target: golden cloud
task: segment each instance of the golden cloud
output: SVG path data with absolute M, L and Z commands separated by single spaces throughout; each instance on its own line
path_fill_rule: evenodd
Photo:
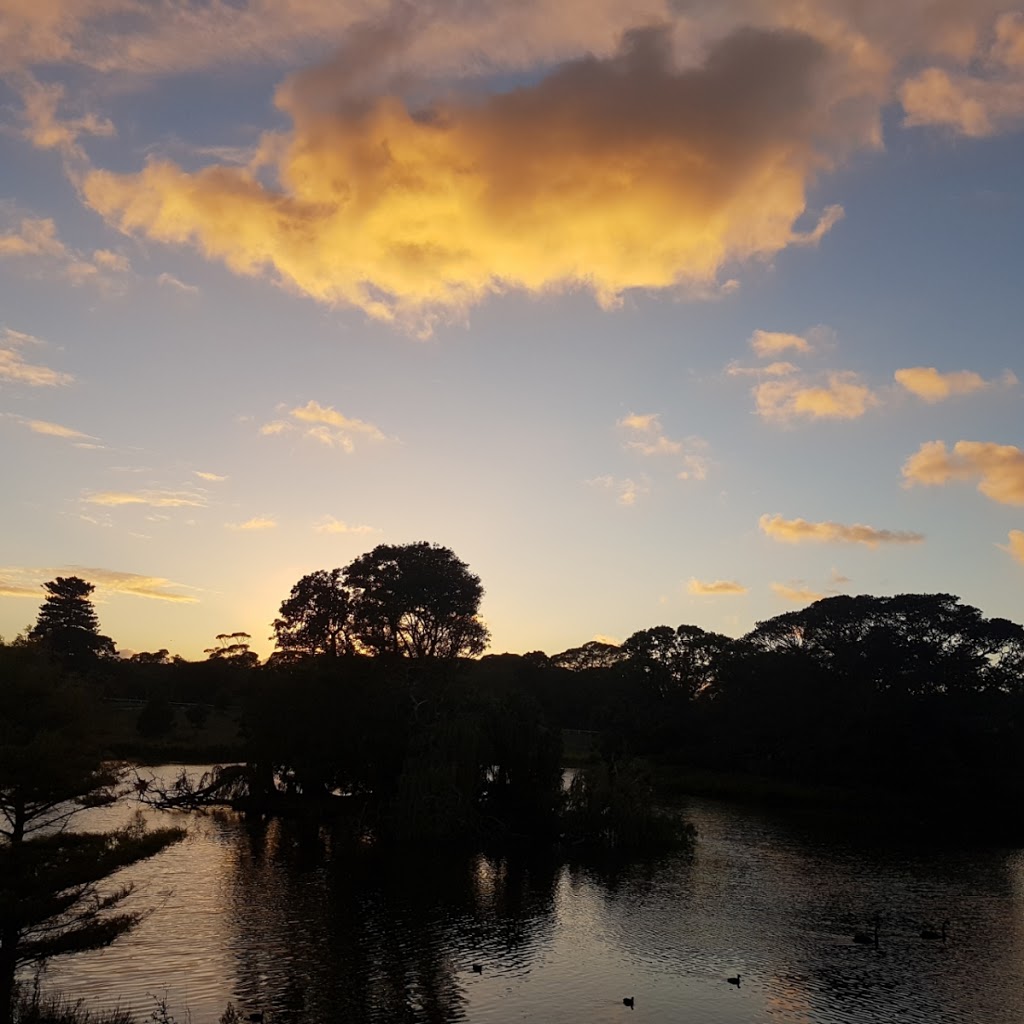
M 205 481 L 212 482 L 223 482 L 229 478 L 225 475 L 220 475 L 215 473 L 203 471 L 194 471 L 194 475 Z
M 700 596 L 725 595 L 742 595 L 748 593 L 749 588 L 734 581 L 721 580 L 709 581 L 701 581 L 691 577 L 687 587 L 689 594 Z
M 1024 531 L 1020 530 L 1010 530 L 1008 537 L 1008 544 L 1003 547 L 1008 551 L 1014 559 L 1024 564 Z
M 0 233 L 0 256 L 22 258 L 40 270 L 47 269 L 67 279 L 76 286 L 89 283 L 104 289 L 115 287 L 115 279 L 110 272 L 128 270 L 127 260 L 107 250 L 97 250 L 91 258 L 69 247 L 59 238 L 54 221 L 50 218 L 22 217 L 16 228 Z
M 5 327 L 0 333 L 0 342 L 7 347 L 0 347 L 0 379 L 36 386 L 58 386 L 70 384 L 74 379 L 70 374 L 60 372 L 45 366 L 26 362 L 19 349 L 25 343 L 39 343 L 37 338 Z
M 777 595 L 790 602 L 803 604 L 815 602 L 825 597 L 827 595 L 809 589 L 798 583 L 785 584 L 774 582 L 770 584 L 771 588 Z
M 202 495 L 190 492 L 159 490 L 143 490 L 134 492 L 126 492 L 106 491 L 87 494 L 83 500 L 89 504 L 110 507 L 129 505 L 143 505 L 151 507 L 205 507 L 207 501 Z
M 750 347 L 758 357 L 765 358 L 780 354 L 790 350 L 805 354 L 811 352 L 812 346 L 806 338 L 797 334 L 759 330 L 755 330 L 750 339 Z
M 618 426 L 640 436 L 626 442 L 626 447 L 645 456 L 682 456 L 683 469 L 677 474 L 680 479 L 695 479 L 702 480 L 707 477 L 709 463 L 703 452 L 708 445 L 703 439 L 695 437 L 687 438 L 685 442 L 671 439 L 664 434 L 659 415 L 654 413 L 644 414 L 631 413 L 618 421 Z
M 366 525 L 359 525 L 349 524 L 330 515 L 324 515 L 313 527 L 317 532 L 335 534 L 350 534 L 361 535 L 379 532 L 376 528 Z
M 22 423 L 35 433 L 68 439 L 95 440 L 92 436 L 71 428 L 53 422 L 38 420 L 21 420 Z
M 1024 505 L 1024 450 L 1011 445 L 968 441 L 958 441 L 950 452 L 941 440 L 923 443 L 917 452 L 906 460 L 901 470 L 907 485 L 920 484 L 928 486 L 941 485 L 951 481 L 966 481 L 979 478 L 978 490 L 992 500 L 1002 504 Z
M 0 596 L 31 597 L 41 600 L 44 595 L 40 587 L 41 581 L 59 576 L 76 575 L 96 585 L 98 592 L 116 593 L 180 603 L 194 603 L 199 599 L 188 594 L 178 593 L 182 589 L 189 589 L 166 578 L 99 568 L 71 566 L 60 568 L 27 568 L 9 567 L 0 569 Z
M 940 125 L 950 127 L 967 136 L 982 137 L 1013 128 L 1024 122 L 1024 14 L 1015 12 L 1002 14 L 994 24 L 994 41 L 988 51 L 970 72 L 929 66 L 903 83 L 900 97 L 905 113 L 904 124 L 909 125 Z
M 802 378 L 797 379 L 764 381 L 753 388 L 757 413 L 764 418 L 779 422 L 789 422 L 800 419 L 855 419 L 863 415 L 871 408 L 879 404 L 879 400 L 869 387 L 863 384 L 857 374 L 849 371 L 835 371 L 827 374 L 827 384 L 823 386 L 810 384 Z
M 940 373 L 935 367 L 913 367 L 897 370 L 894 375 L 895 380 L 906 389 L 929 403 L 934 403 L 955 395 L 968 394 L 994 386 L 997 381 L 987 381 L 978 374 L 971 371 L 963 371 Z M 1010 371 L 1006 371 L 1000 381 L 1004 386 L 1011 387 L 1017 385 L 1017 377 Z
M 759 528 L 767 535 L 777 541 L 794 544 L 805 542 L 830 543 L 855 543 L 874 548 L 881 544 L 907 544 L 920 543 L 925 539 L 922 533 L 881 529 L 861 524 L 847 525 L 831 521 L 813 522 L 800 518 L 788 520 L 778 514 L 771 516 L 764 514 L 759 519 Z
M 230 529 L 240 531 L 258 531 L 272 529 L 277 526 L 277 521 L 269 517 L 257 516 L 240 523 L 230 523 L 224 524 Z
M 851 126 L 827 106 L 824 46 L 797 32 L 740 31 L 711 46 L 703 67 L 676 70 L 667 29 L 628 32 L 620 52 L 608 58 L 587 57 L 559 66 L 540 82 L 475 101 L 451 100 L 414 111 L 392 96 L 363 102 L 337 95 L 344 68 L 319 68 L 294 77 L 278 91 L 278 104 L 294 120 L 290 135 L 265 135 L 259 161 L 276 171 L 276 189 L 250 169 L 218 164 L 190 174 L 170 161 L 153 159 L 136 175 L 93 170 L 82 181 L 87 203 L 122 230 L 174 245 L 191 245 L 242 275 L 266 276 L 320 301 L 354 305 L 376 318 L 410 320 L 426 330 L 432 316 L 462 311 L 491 294 L 512 288 L 536 292 L 585 286 L 607 307 L 630 288 L 662 289 L 712 281 L 726 262 L 769 256 L 792 245 L 815 245 L 842 214 L 832 206 L 811 229 L 802 231 L 807 185 Z
M 196 603 L 198 599 L 191 595 L 178 593 L 168 588 L 179 588 L 183 586 L 165 578 L 97 568 L 74 567 L 76 574 L 95 584 L 99 590 L 109 592 L 179 603 Z

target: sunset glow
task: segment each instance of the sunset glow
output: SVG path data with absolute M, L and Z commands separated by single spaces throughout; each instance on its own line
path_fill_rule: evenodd
M 101 626 L 123 652 L 159 649 L 198 659 L 219 632 L 247 631 L 263 656 L 277 608 L 303 573 L 342 566 L 377 544 L 424 540 L 448 546 L 481 577 L 492 651 L 558 650 L 664 623 L 742 635 L 758 621 L 832 593 L 953 592 L 990 615 L 1019 620 L 1024 573 L 1024 437 L 1021 242 L 1024 232 L 1024 13 L 987 0 L 701 2 L 582 0 L 394 5 L 380 1 L 0 0 L 0 428 L 5 496 L 0 544 L 0 636 L 10 640 L 34 620 L 43 581 L 74 573 L 94 583 Z

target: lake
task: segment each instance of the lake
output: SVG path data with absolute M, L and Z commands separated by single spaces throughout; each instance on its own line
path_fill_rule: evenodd
M 895 831 L 693 799 L 681 807 L 700 832 L 694 851 L 618 865 L 568 862 L 546 855 L 484 856 L 413 849 L 391 854 L 334 842 L 330 831 L 294 822 L 249 822 L 231 814 L 167 815 L 145 812 L 153 820 L 186 820 L 190 839 L 126 874 L 139 884 L 132 906 L 153 911 L 139 929 L 109 949 L 53 962 L 43 983 L 98 1006 L 128 1005 L 144 1021 L 162 996 L 180 1024 L 215 1022 L 231 999 L 244 1013 L 265 1010 L 267 1024 L 324 1024 L 341 1021 L 577 1024 L 698 1022 L 712 1024 L 872 1022 L 1014 1024 L 1024 1021 L 1024 852 L 969 841 L 938 850 L 907 826 Z M 874 915 L 881 914 L 878 947 L 853 943 L 854 931 L 871 931 Z M 109 827 L 127 808 L 88 812 L 95 827 Z M 923 925 L 939 926 L 949 920 L 947 941 L 920 938 Z

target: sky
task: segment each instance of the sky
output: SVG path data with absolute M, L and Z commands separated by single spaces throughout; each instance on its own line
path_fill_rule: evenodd
M 1024 258 L 1024 12 L 987 0 L 637 0 L 441 0 L 419 4 L 363 0 L 0 0 L 0 635 L 10 641 L 35 620 L 44 581 L 72 573 L 92 581 L 102 629 L 124 652 L 160 649 L 198 659 L 220 633 L 247 631 L 261 656 L 271 653 L 270 622 L 302 574 L 343 565 L 379 544 L 426 540 L 450 547 L 483 581 L 492 652 L 560 651 L 596 638 L 618 643 L 640 628 L 687 623 L 737 636 L 763 620 L 833 594 L 954 593 L 989 616 L 1024 619 Z

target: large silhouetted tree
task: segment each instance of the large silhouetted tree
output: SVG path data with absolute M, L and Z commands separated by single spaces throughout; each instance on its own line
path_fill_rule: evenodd
M 110 877 L 120 870 L 152 856 L 184 836 L 178 828 L 147 831 L 137 824 L 109 832 L 76 833 L 67 827 L 76 814 L 87 807 L 112 801 L 124 773 L 105 759 L 94 725 L 94 709 L 86 695 L 33 645 L 0 646 L 0 1024 L 11 1024 L 15 974 L 19 966 L 108 945 L 140 922 L 140 913 L 121 906 L 133 889 L 121 879 L 111 882 Z
M 112 657 L 115 653 L 114 643 L 110 638 L 100 634 L 98 618 L 90 598 L 95 586 L 80 578 L 73 576 L 57 578 L 44 584 L 47 596 L 40 608 L 36 622 L 28 634 L 28 639 L 38 643 L 68 667 L 77 668 L 87 667 L 101 657 Z
M 342 569 L 336 568 L 332 570 L 320 570 L 302 577 L 293 587 L 289 596 L 280 606 L 280 615 L 273 624 L 277 653 L 286 660 L 319 655 L 339 656 L 352 653 L 354 649 L 351 595 L 342 577 Z
M 424 542 L 400 545 L 380 545 L 351 562 L 343 572 L 344 581 L 354 596 L 354 633 L 360 645 L 371 653 L 414 657 L 451 658 L 482 653 L 489 639 L 489 632 L 478 616 L 479 605 L 484 592 L 479 578 L 448 548 Z

